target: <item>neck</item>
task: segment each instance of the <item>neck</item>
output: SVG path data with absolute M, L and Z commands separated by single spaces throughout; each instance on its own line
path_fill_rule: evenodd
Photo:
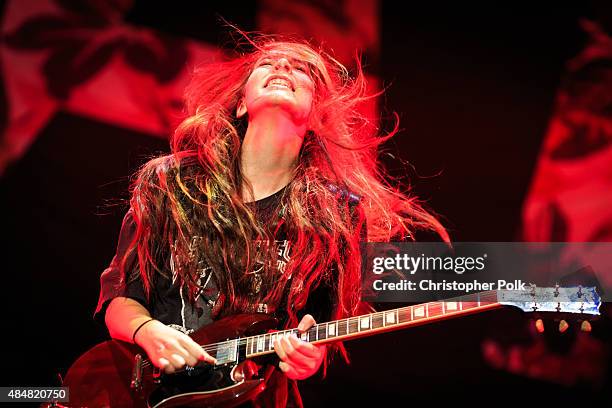
M 242 144 L 241 155 L 241 167 L 242 175 L 252 188 L 252 192 L 243 184 L 242 195 L 245 202 L 258 200 L 274 193 L 289 183 L 292 177 L 306 129 L 305 124 L 297 124 L 288 116 L 283 113 L 273 112 L 271 108 L 270 112 L 262 112 L 257 115 L 255 120 L 249 120 L 248 127 Z
M 424 324 L 498 308 L 503 305 L 499 301 L 497 291 L 489 291 L 456 298 L 420 304 L 327 322 L 317 324 L 301 334 L 297 329 L 291 329 L 244 338 L 248 358 L 266 354 L 270 354 L 274 352 L 273 344 L 275 339 L 289 334 L 293 334 L 308 342 L 317 344 L 362 337 Z

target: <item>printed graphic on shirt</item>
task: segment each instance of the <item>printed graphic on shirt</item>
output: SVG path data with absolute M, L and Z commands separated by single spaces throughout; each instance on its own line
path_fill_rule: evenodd
M 199 291 L 194 295 L 195 305 L 190 304 L 186 285 L 182 284 L 179 290 L 181 303 L 180 308 L 180 324 L 170 324 L 174 328 L 188 334 L 194 332 L 193 328 L 202 327 L 202 320 L 209 320 L 211 311 L 214 307 L 219 296 L 212 269 L 199 259 Z M 257 251 L 255 265 L 252 272 L 251 285 L 251 292 L 255 295 L 262 291 L 265 251 L 261 250 L 264 241 L 257 241 L 256 246 Z M 284 273 L 287 265 L 291 258 L 291 246 L 289 240 L 275 240 L 277 248 L 276 266 L 279 273 Z M 178 270 L 176 260 L 172 252 L 170 258 L 170 267 L 172 274 L 172 285 L 175 285 L 178 278 Z M 191 259 L 196 260 L 197 247 L 200 242 L 201 237 L 194 237 L 191 242 L 189 254 Z M 264 313 L 269 313 L 268 305 L 260 303 L 253 306 L 253 312 Z

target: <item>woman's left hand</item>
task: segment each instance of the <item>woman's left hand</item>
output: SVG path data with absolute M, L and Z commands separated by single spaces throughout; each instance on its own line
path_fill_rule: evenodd
M 290 335 L 292 336 L 277 338 L 274 343 L 274 348 L 281 361 L 278 366 L 290 379 L 301 380 L 309 377 L 317 372 L 326 354 L 326 345 L 314 345 L 299 339 L 294 335 Z M 300 332 L 304 332 L 316 323 L 314 319 L 311 315 L 305 315 L 301 320 L 297 328 Z

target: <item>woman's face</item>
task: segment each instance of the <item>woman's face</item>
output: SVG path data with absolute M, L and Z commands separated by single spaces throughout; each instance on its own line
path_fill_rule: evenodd
M 249 77 L 245 86 L 243 101 L 238 106 L 237 114 L 238 118 L 248 112 L 250 118 L 253 118 L 264 109 L 276 108 L 281 109 L 290 114 L 293 120 L 298 124 L 303 124 L 307 122 L 311 112 L 314 92 L 314 83 L 311 77 L 310 69 L 307 63 L 289 54 L 278 51 L 270 51 L 258 59 L 252 72 Z

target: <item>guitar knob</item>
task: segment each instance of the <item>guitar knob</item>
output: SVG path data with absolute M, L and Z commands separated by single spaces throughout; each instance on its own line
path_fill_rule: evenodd
M 587 320 L 586 320 L 581 323 L 581 331 L 586 332 L 590 332 L 592 331 L 592 327 L 589 321 Z
M 569 327 L 569 325 L 565 320 L 561 320 L 559 324 L 559 331 L 560 333 L 564 333 Z

